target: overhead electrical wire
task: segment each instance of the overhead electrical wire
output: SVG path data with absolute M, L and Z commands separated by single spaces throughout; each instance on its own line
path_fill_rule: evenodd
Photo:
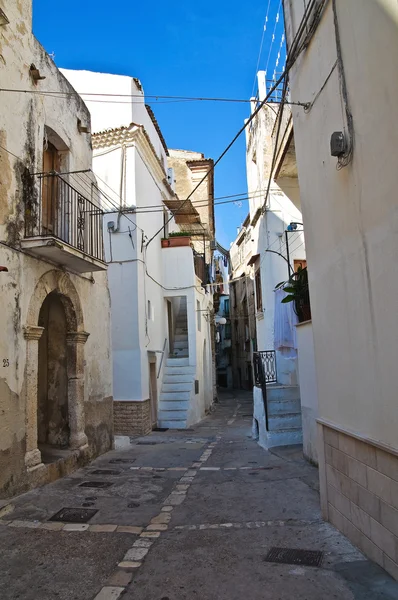
M 267 61 L 266 66 L 265 72 L 267 75 L 268 69 L 268 67 L 271 55 L 273 44 L 275 40 L 275 36 L 277 25 L 279 21 L 279 13 L 281 8 L 282 0 L 280 0 L 275 20 L 275 24 L 273 32 Z
M 266 13 L 262 34 L 260 46 L 255 73 L 251 96 L 253 97 L 255 87 L 256 83 L 257 74 L 258 72 L 261 59 L 263 46 L 264 42 L 265 33 L 267 28 L 268 18 L 271 0 L 268 0 L 267 12 Z

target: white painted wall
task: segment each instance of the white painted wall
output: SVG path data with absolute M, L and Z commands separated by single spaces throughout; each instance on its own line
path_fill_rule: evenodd
M 318 403 L 318 393 L 313 336 L 312 324 L 311 320 L 297 325 L 298 364 L 301 406 L 303 439 L 303 453 L 308 459 L 318 465 L 317 433 Z
M 109 129 L 117 128 L 123 125 L 127 126 L 131 123 L 143 125 L 149 136 L 159 158 L 164 161 L 166 167 L 166 154 L 150 116 L 145 106 L 145 100 L 144 91 L 140 82 L 136 78 L 119 75 L 82 70 L 61 69 L 61 71 L 87 104 L 91 114 L 92 131 L 97 132 Z M 113 94 L 112 98 L 107 98 L 115 101 L 116 103 L 103 102 L 106 98 L 100 94 Z
M 398 411 L 396 377 L 398 326 L 396 305 L 398 273 L 398 211 L 396 197 L 396 149 L 398 137 L 398 122 L 395 118 L 398 83 L 396 76 L 398 49 L 398 6 L 396 0 L 352 0 L 337 3 L 343 58 L 355 132 L 355 147 L 351 165 L 339 171 L 329 148 L 331 133 L 345 128 L 337 69 L 333 74 L 310 112 L 294 107 L 293 114 L 303 214 L 306 232 L 314 338 L 319 396 L 319 416 L 334 424 L 398 449 L 397 425 Z M 329 2 L 315 36 L 291 73 L 290 85 L 292 100 L 311 101 L 322 87 L 336 59 L 336 46 L 331 2 Z M 289 41 L 299 21 L 302 1 L 284 2 Z

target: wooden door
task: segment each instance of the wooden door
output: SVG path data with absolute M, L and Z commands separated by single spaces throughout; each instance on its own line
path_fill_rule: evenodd
M 42 234 L 44 235 L 49 233 L 53 233 L 56 227 L 58 188 L 58 181 L 56 177 L 52 175 L 44 175 L 42 179 L 42 214 L 41 212 Z M 47 174 L 53 171 L 59 172 L 60 168 L 60 157 L 58 151 L 49 141 L 43 149 L 43 173 Z

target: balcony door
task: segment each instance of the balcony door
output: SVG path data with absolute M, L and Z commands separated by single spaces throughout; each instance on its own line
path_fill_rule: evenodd
M 42 192 L 42 234 L 45 235 L 53 234 L 57 235 L 57 208 L 59 191 L 58 187 L 59 185 L 58 178 L 48 173 L 53 172 L 60 172 L 60 154 L 53 144 L 47 142 L 44 147 L 43 152 L 43 165 Z

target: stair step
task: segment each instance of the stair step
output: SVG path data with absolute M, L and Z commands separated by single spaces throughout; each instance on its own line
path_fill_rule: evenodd
M 158 412 L 158 420 L 186 420 L 187 418 L 187 410 L 171 411 L 166 411 L 162 410 Z
M 187 421 L 185 420 L 162 420 L 158 419 L 158 425 L 160 428 L 173 429 L 183 429 L 187 428 Z
M 268 431 L 267 434 L 266 447 L 268 448 L 276 446 L 284 446 L 298 444 L 302 443 L 302 432 L 301 427 L 297 429 L 291 429 L 275 431 Z
M 194 376 L 197 369 L 193 366 L 187 365 L 166 365 L 165 370 L 165 375 L 169 376 L 184 375 L 189 375 Z M 176 359 L 170 359 L 174 361 Z
M 183 391 L 189 392 L 192 390 L 193 384 L 193 380 L 191 379 L 190 381 L 186 382 L 175 382 L 169 383 L 163 382 L 162 388 L 162 392 L 185 392 Z
M 188 335 L 186 334 L 176 334 L 174 337 L 175 341 L 188 341 Z
M 268 422 L 268 427 L 269 431 L 277 431 L 297 429 L 301 429 L 301 413 L 294 413 L 290 414 L 287 414 L 269 417 Z
M 279 401 L 296 400 L 300 400 L 300 390 L 299 386 L 269 385 L 271 386 L 267 386 L 267 401 Z
M 189 401 L 179 401 L 175 400 L 177 401 L 160 401 L 158 407 L 159 411 L 187 411 L 189 407 Z
M 183 349 L 188 350 L 188 339 L 184 340 L 178 340 L 174 342 L 174 350 L 179 349 Z
M 173 366 L 177 367 L 178 366 L 189 366 L 189 359 L 188 357 L 185 357 L 181 358 L 168 358 L 166 364 L 168 366 Z
M 166 401 L 183 400 L 189 401 L 191 392 L 189 391 L 182 391 L 178 392 L 161 392 L 160 396 L 160 400 L 162 401 Z
M 170 384 L 189 383 L 193 383 L 194 379 L 193 374 L 186 374 L 185 372 L 173 374 L 169 374 L 166 370 L 163 380 L 163 384 Z
M 279 416 L 285 414 L 297 413 L 301 413 L 301 403 L 299 399 L 289 400 L 270 400 L 267 396 L 267 400 L 268 412 L 269 416 Z

